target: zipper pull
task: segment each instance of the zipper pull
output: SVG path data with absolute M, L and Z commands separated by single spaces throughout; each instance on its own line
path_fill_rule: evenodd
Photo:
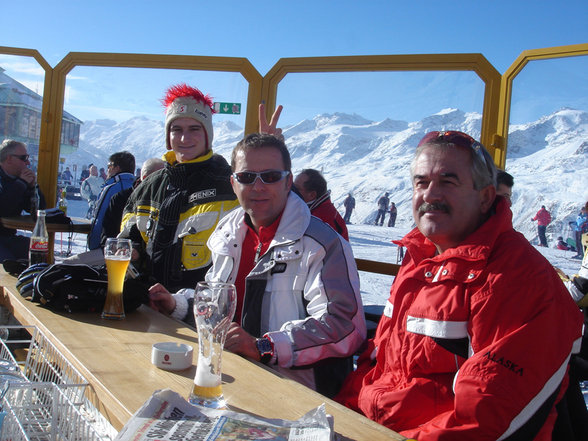
M 255 265 L 258 261 L 260 256 L 260 254 L 262 247 L 262 243 L 260 242 L 257 247 L 255 256 L 254 261 Z

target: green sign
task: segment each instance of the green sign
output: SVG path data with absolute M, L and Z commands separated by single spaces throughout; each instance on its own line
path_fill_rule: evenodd
M 217 113 L 222 114 L 240 114 L 241 112 L 241 104 L 239 103 L 231 103 L 215 102 L 214 104 L 214 108 Z

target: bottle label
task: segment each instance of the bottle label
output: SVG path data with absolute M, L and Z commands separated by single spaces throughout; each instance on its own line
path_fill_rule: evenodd
M 48 241 L 31 241 L 30 248 L 30 250 L 37 251 L 48 251 L 49 247 Z

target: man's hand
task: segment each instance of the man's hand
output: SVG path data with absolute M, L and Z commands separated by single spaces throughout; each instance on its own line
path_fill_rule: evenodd
M 283 141 L 282 129 L 278 128 L 277 127 L 278 122 L 283 106 L 279 105 L 272 116 L 269 125 L 266 118 L 265 107 L 263 103 L 259 105 L 259 132 L 268 134 L 273 135 L 277 138 Z
M 158 283 L 149 288 L 149 306 L 153 309 L 164 314 L 169 315 L 173 312 L 176 306 L 176 302 L 174 298 L 164 286 Z
M 19 178 L 26 182 L 27 183 L 29 187 L 34 187 L 36 183 L 36 176 L 34 172 L 30 169 L 28 168 L 23 168 L 21 172 Z
M 237 323 L 232 322 L 227 333 L 227 336 L 224 347 L 231 352 L 253 359 L 253 360 L 260 361 L 260 356 L 256 344 L 256 338 L 252 336 L 245 331 Z

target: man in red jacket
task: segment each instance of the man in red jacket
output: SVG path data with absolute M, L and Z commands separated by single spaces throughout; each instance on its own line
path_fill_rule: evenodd
M 327 188 L 327 182 L 319 171 L 314 169 L 303 169 L 296 177 L 294 181 L 294 185 L 303 199 L 308 205 L 312 215 L 319 218 L 329 225 L 349 242 L 348 230 L 345 222 L 333 204 L 330 199 L 330 192 Z
M 496 170 L 491 157 L 481 144 L 462 132 L 430 132 L 420 141 L 411 168 L 413 191 L 413 216 L 417 227 L 398 242 L 407 249 L 402 266 L 395 280 L 375 337 L 358 360 L 358 368 L 346 380 L 337 400 L 407 437 L 420 440 L 550 440 L 556 415 L 554 406 L 566 390 L 568 364 L 571 354 L 580 351 L 582 316 L 551 265 L 512 225 L 512 214 L 505 199 L 496 197 Z

